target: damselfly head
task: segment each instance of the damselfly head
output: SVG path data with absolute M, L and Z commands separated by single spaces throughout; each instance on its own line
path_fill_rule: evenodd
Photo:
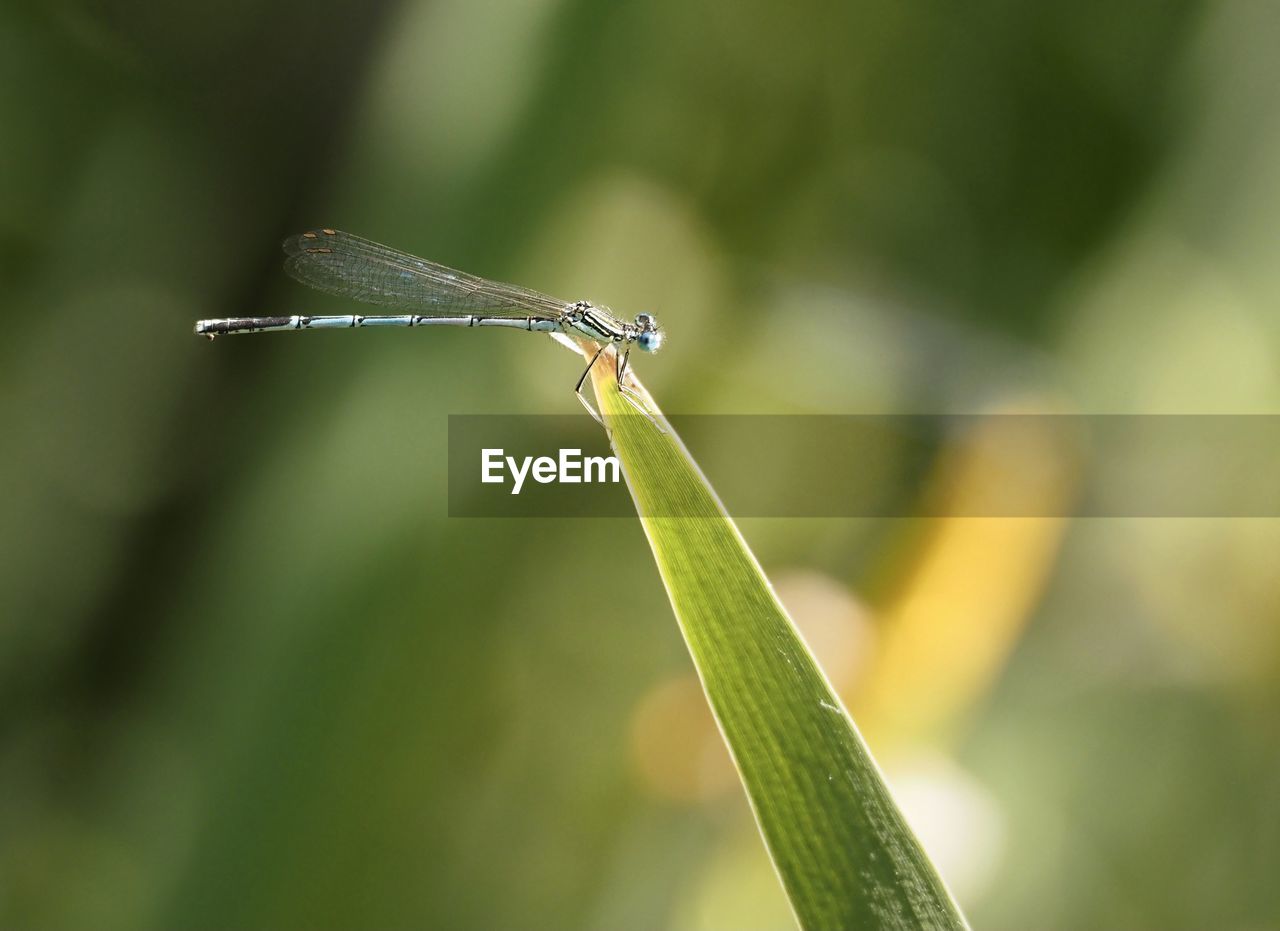
M 635 322 L 638 332 L 636 338 L 636 346 L 644 352 L 655 352 L 661 347 L 664 335 L 656 320 L 652 315 L 643 313 L 636 316 Z

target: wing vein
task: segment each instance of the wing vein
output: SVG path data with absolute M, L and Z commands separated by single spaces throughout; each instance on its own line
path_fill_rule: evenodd
M 288 238 L 284 243 L 286 273 L 317 290 L 369 304 L 398 307 L 426 316 L 446 316 L 461 312 L 511 317 L 553 316 L 562 312 L 569 303 L 533 290 L 484 279 L 336 230 L 318 229 Z

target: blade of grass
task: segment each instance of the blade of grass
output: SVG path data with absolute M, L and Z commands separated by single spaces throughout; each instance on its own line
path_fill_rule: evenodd
M 679 624 L 717 722 L 734 761 L 769 852 L 798 921 L 804 929 L 967 928 L 957 906 L 895 804 L 881 774 L 849 716 L 792 623 L 746 543 L 697 466 L 641 385 L 630 378 L 629 385 L 645 399 L 666 433 L 638 413 L 616 389 L 616 357 L 610 352 L 592 372 L 596 396 Z

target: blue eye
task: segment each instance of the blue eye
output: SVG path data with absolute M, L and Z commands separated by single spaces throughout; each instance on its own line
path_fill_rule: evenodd
M 654 317 L 647 313 L 636 314 L 633 331 L 636 345 L 642 352 L 654 352 L 659 349 L 663 341 L 663 334 Z
M 649 352 L 654 352 L 659 348 L 662 342 L 662 335 L 661 331 L 655 330 L 648 330 L 640 333 L 637 338 L 637 344 L 642 351 Z

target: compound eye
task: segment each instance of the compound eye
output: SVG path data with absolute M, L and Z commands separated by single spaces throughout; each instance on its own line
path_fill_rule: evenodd
M 647 329 L 653 325 L 653 319 L 650 314 L 642 313 L 637 315 L 635 319 L 636 323 L 639 327 Z
M 647 330 L 640 333 L 637 338 L 637 342 L 641 350 L 647 352 L 654 352 L 660 347 L 662 340 L 662 335 L 660 331 L 656 330 Z

